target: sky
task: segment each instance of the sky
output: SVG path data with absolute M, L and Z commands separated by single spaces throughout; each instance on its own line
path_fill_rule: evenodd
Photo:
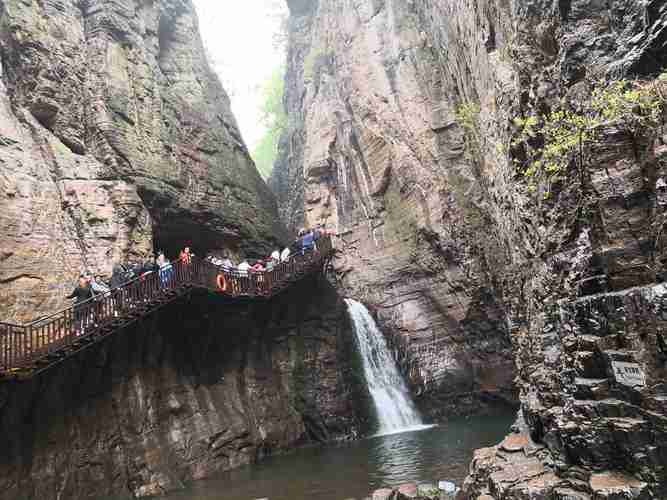
M 287 11 L 285 0 L 193 0 L 198 14 L 201 33 L 205 47 L 224 86 L 230 97 L 233 110 L 246 143 L 251 151 L 260 138 L 264 130 L 259 118 L 259 111 L 261 103 L 260 92 L 263 82 L 271 76 L 273 69 L 284 60 L 284 51 L 274 43 L 274 34 L 278 32 L 280 27 L 280 13 Z

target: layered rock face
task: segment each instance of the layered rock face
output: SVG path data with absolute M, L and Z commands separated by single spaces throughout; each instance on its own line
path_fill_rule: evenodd
M 185 482 L 255 461 L 258 457 L 303 443 L 331 439 L 358 430 L 363 418 L 351 401 L 357 400 L 356 391 L 364 390 L 352 367 L 353 347 L 345 306 L 327 281 L 315 277 L 300 283 L 269 303 L 229 304 L 214 297 L 197 295 L 167 308 L 26 383 L 0 386 L 0 498 L 8 499 L 132 497 L 153 495 L 182 487 Z
M 457 2 L 378 0 L 353 0 L 338 2 L 288 2 L 292 11 L 286 101 L 291 119 L 272 184 L 278 195 L 281 214 L 292 228 L 324 221 L 339 232 L 338 274 L 344 291 L 374 305 L 390 337 L 397 336 L 415 380 L 456 402 L 457 396 L 508 393 L 512 373 L 509 344 L 511 340 L 522 410 L 516 433 L 500 447 L 479 452 L 465 495 L 486 500 L 514 498 L 667 498 L 666 345 L 663 321 L 664 231 L 666 140 L 663 130 L 629 130 L 612 123 L 598 125 L 596 140 L 551 181 L 534 186 L 514 167 L 515 118 L 552 109 L 562 100 L 581 106 L 591 99 L 591 81 L 600 78 L 653 78 L 667 66 L 667 7 L 664 2 L 515 1 L 467 0 Z M 460 110 L 470 110 L 473 142 Z M 665 84 L 656 84 L 664 102 Z
M 484 274 L 485 261 L 463 241 L 467 216 L 456 202 L 454 190 L 465 193 L 462 150 L 461 134 L 453 125 L 443 74 L 416 8 L 411 2 L 289 2 L 291 11 L 286 97 L 291 129 L 281 143 L 281 154 L 270 183 L 278 196 L 281 215 L 291 228 L 323 222 L 339 233 L 337 269 L 342 289 L 375 309 L 379 323 L 393 341 L 422 400 L 422 406 L 443 413 L 477 411 L 483 400 L 512 400 L 513 365 L 505 321 Z
M 284 236 L 282 226 L 277 222 L 275 200 L 255 170 L 230 109 L 228 96 L 206 62 L 193 5 L 189 0 L 139 1 L 11 0 L 0 4 L 0 49 L 2 56 L 0 91 L 0 247 L 0 309 L 3 319 L 26 320 L 62 305 L 63 290 L 83 268 L 107 274 L 115 260 L 140 259 L 159 247 L 172 255 L 188 243 L 197 252 L 226 248 L 240 252 L 263 252 Z

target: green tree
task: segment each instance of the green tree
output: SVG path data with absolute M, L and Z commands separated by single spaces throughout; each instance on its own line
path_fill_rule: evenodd
M 278 144 L 281 136 L 287 126 L 287 117 L 283 105 L 285 67 L 281 65 L 274 70 L 271 77 L 265 82 L 262 91 L 261 120 L 266 129 L 259 141 L 254 148 L 252 154 L 260 174 L 265 178 L 269 177 L 278 153 Z

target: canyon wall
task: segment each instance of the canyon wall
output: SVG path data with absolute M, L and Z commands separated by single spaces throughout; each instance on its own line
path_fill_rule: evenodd
M 191 0 L 142 1 L 8 0 L 0 5 L 0 221 L 0 309 L 2 320 L 27 320 L 61 307 L 79 272 L 87 269 L 109 275 L 113 261 L 142 260 L 158 248 L 172 256 L 188 244 L 198 253 L 224 248 L 240 253 L 263 253 L 285 237 L 276 214 L 275 200 L 255 169 L 230 109 L 229 99 L 207 62 Z
M 235 303 L 203 293 L 169 306 L 27 382 L 0 385 L 0 498 L 6 500 L 52 498 L 85 499 L 143 497 L 181 488 L 186 482 L 255 461 L 260 457 L 310 442 L 324 441 L 359 431 L 365 424 L 366 417 L 352 402 L 364 397 L 363 372 L 354 369 L 355 351 L 345 305 L 330 284 L 319 276 L 302 281 L 268 303 Z
M 285 102 L 290 119 L 271 181 L 283 220 L 293 229 L 322 222 L 338 232 L 337 274 L 342 291 L 371 305 L 409 372 L 414 385 L 446 405 L 510 397 L 512 376 L 520 393 L 521 416 L 512 434 L 500 446 L 477 453 L 464 496 L 478 499 L 540 498 L 667 498 L 667 388 L 665 384 L 667 349 L 663 314 L 665 171 L 667 148 L 664 127 L 624 127 L 612 119 L 595 123 L 593 140 L 579 138 L 580 149 L 548 175 L 520 168 L 528 147 L 541 148 L 539 133 L 518 142 L 521 124 L 559 109 L 590 110 L 594 89 L 610 89 L 609 79 L 643 78 L 664 111 L 665 77 L 652 82 L 667 66 L 667 3 L 660 1 L 461 0 L 456 2 L 387 0 L 287 1 L 291 11 Z
M 453 105 L 448 100 L 452 85 L 445 81 L 448 67 L 439 61 L 417 3 L 406 2 L 290 2 L 291 13 L 285 101 L 289 117 L 289 129 L 280 146 L 281 153 L 270 182 L 278 197 L 281 216 L 291 229 L 322 222 L 338 232 L 336 267 L 342 292 L 359 299 L 376 312 L 378 322 L 393 343 L 419 397 L 420 407 L 433 416 L 477 412 L 489 402 L 514 402 L 513 383 L 514 372 L 506 321 L 486 274 L 487 263 L 482 253 L 469 244 L 467 219 L 472 217 L 460 203 L 460 195 L 467 197 L 472 174 L 466 170 L 461 133 L 453 122 Z

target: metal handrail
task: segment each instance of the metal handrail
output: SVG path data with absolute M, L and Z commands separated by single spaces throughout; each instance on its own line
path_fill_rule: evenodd
M 9 326 L 25 328 L 36 325 L 52 318 L 60 315 L 73 308 L 74 306 L 69 306 L 57 311 L 24 324 L 18 324 L 10 322 L 0 322 L 0 326 Z M 105 295 L 113 291 L 130 285 L 141 280 L 142 276 L 138 276 L 105 293 L 96 295 L 89 299 L 78 304 L 81 305 L 97 301 L 100 295 Z
M 177 262 L 171 265 L 171 269 L 164 268 L 138 277 L 110 291 L 56 312 L 23 325 L 0 321 L 0 374 L 15 369 L 25 369 L 33 365 L 39 360 L 55 355 L 84 341 L 94 341 L 93 337 L 103 331 L 112 333 L 140 317 L 173 300 L 190 288 L 201 288 L 221 293 L 231 298 L 270 298 L 304 275 L 316 269 L 334 251 L 330 236 L 325 236 L 317 241 L 318 248 L 291 255 L 288 261 L 277 263 L 273 270 L 264 272 L 227 270 L 201 259 L 193 258 L 189 263 Z M 222 273 L 228 285 L 223 291 L 218 286 L 218 278 Z

